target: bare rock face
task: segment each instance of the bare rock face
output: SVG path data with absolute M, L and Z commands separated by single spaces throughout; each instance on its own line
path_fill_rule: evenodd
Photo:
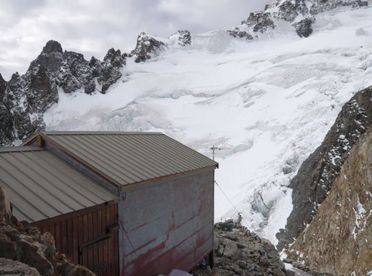
M 10 205 L 5 196 L 4 190 L 0 186 L 0 275 L 35 275 L 52 276 L 56 275 L 77 276 L 79 275 L 94 276 L 95 274 L 86 268 L 72 264 L 64 254 L 56 252 L 55 244 L 53 236 L 49 233 L 41 233 L 37 228 L 18 222 L 15 217 L 11 216 L 10 209 Z M 8 274 L 2 274 L 2 270 L 6 272 Z M 13 260 L 18 262 L 8 261 Z M 4 267 L 2 266 L 3 261 Z
M 206 266 L 201 266 L 192 272 L 195 276 L 206 275 L 218 275 L 222 276 L 245 275 L 256 275 L 258 276 L 271 275 L 275 276 L 286 275 L 286 271 L 277 251 L 273 245 L 268 241 L 260 238 L 238 223 L 228 220 L 228 221 L 215 224 L 215 246 L 214 250 L 215 256 L 215 263 L 213 269 Z
M 281 230 L 277 235 L 279 242 L 277 246 L 279 250 L 292 243 L 312 220 L 319 206 L 326 198 L 335 180 L 340 175 L 341 166 L 348 157 L 351 150 L 358 141 L 361 135 L 371 128 L 372 124 L 372 86 L 357 93 L 350 101 L 345 104 L 337 118 L 335 123 L 327 134 L 321 145 L 302 164 L 297 174 L 290 182 L 290 186 L 293 190 L 292 195 L 293 210 L 287 220 L 286 228 Z
M 91 58 L 90 64 L 93 69 L 93 77 L 96 77 L 98 82 L 101 86 L 101 93 L 106 93 L 109 88 L 122 76 L 121 69 L 126 63 L 126 54 L 122 54 L 120 50 L 116 50 L 111 48 L 104 57 L 103 62 L 99 62 L 97 59 Z
M 83 90 L 85 93 L 90 94 L 96 91 L 104 93 L 122 76 L 121 70 L 126 63 L 126 55 L 122 55 L 120 50 L 110 49 L 106 55 L 103 61 L 93 58 L 88 62 L 82 54 L 70 51 L 63 51 L 61 44 L 52 40 L 47 42 L 42 51 L 36 59 L 32 61 L 27 71 L 24 75 L 14 74 L 7 83 L 0 75 L 0 145 L 8 145 L 18 140 L 22 140 L 28 137 L 34 132 L 45 128 L 43 117 L 44 112 L 58 101 L 58 88 L 67 93 L 72 93 L 78 90 Z
M 143 62 L 158 54 L 161 50 L 165 48 L 165 43 L 159 40 L 158 40 L 152 36 L 146 34 L 146 33 L 142 32 L 137 38 L 137 42 L 136 47 L 131 53 L 132 54 L 130 55 L 135 57 L 135 62 L 140 63 L 138 62 Z
M 287 251 L 288 257 L 299 262 L 302 262 L 311 268 L 316 268 L 318 271 L 325 272 L 335 275 L 366 275 L 372 268 L 372 175 L 372 129 L 369 129 L 358 141 L 351 151 L 343 165 L 340 173 L 334 182 L 328 196 L 321 205 L 311 224 L 307 227 L 290 247 Z
M 21 262 L 3 258 L 0 258 L 0 275 L 4 275 L 27 276 L 40 276 L 40 274 L 36 269 L 29 266 Z

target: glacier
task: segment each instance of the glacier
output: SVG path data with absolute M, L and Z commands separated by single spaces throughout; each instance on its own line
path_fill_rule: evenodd
M 313 34 L 305 39 L 299 38 L 288 23 L 280 23 L 275 30 L 267 32 L 254 41 L 237 40 L 218 30 L 192 36 L 191 46 L 181 47 L 168 42 L 168 49 L 145 63 L 135 63 L 133 59 L 127 58 L 127 65 L 122 70 L 123 77 L 104 94 L 96 93 L 88 95 L 81 91 L 69 95 L 59 90 L 59 102 L 51 107 L 43 116 L 48 130 L 160 131 L 212 158 L 211 146 L 216 146 L 215 159 L 221 166 L 216 172 L 215 199 L 215 221 L 241 216 L 243 225 L 276 244 L 275 234 L 285 226 L 286 220 L 292 209 L 291 189 L 287 186 L 304 159 L 319 146 L 343 105 L 359 90 L 372 84 L 372 8 L 363 8 L 358 10 L 339 9 L 317 15 Z

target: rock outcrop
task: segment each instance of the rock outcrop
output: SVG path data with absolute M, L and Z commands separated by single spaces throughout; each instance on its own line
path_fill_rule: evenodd
M 11 215 L 11 210 L 9 200 L 8 202 L 4 191 L 0 186 L 0 275 L 35 275 L 52 276 L 56 275 L 73 276 L 94 276 L 95 274 L 86 268 L 79 265 L 74 265 L 67 259 L 65 255 L 56 251 L 54 239 L 50 233 L 41 233 L 37 228 L 18 222 L 16 218 Z
M 309 267 L 322 272 L 326 272 L 335 275 L 365 275 L 372 270 L 372 152 L 372 128 L 361 137 L 351 151 L 343 165 L 340 174 L 335 180 L 331 188 L 327 197 L 321 205 L 312 221 L 290 247 L 287 253 L 289 258 L 299 262 L 302 262 Z
M 41 276 L 39 272 L 36 269 L 18 261 L 15 261 L 10 259 L 0 258 L 0 275 L 4 275 L 29 276 Z
M 206 265 L 201 265 L 191 273 L 196 276 L 209 275 L 229 276 L 238 275 L 276 275 L 274 276 L 286 275 L 285 267 L 280 258 L 278 253 L 273 245 L 268 241 L 260 238 L 255 234 L 251 232 L 246 228 L 231 220 L 215 224 L 215 240 L 214 251 L 215 257 L 213 269 Z
M 351 150 L 358 141 L 361 135 L 367 131 L 372 125 L 372 86 L 359 92 L 349 101 L 344 105 L 335 122 L 322 143 L 302 164 L 297 174 L 290 182 L 290 186 L 293 190 L 292 195 L 293 210 L 287 220 L 286 228 L 281 230 L 277 235 L 279 242 L 277 246 L 279 250 L 292 243 L 312 220 L 318 208 L 326 198 L 335 180 L 340 173 L 341 167 L 344 162 L 348 157 Z
M 190 45 L 191 45 L 192 38 L 190 32 L 187 30 L 180 30 L 178 31 L 169 37 L 169 38 L 171 41 L 175 41 L 179 46 L 184 47 Z
M 138 62 L 143 62 L 158 54 L 159 54 L 159 52 L 165 48 L 165 43 L 159 40 L 154 37 L 143 32 L 142 31 L 137 38 L 137 43 L 135 49 L 129 54 L 135 58 L 135 62 L 140 63 Z
M 44 112 L 54 104 L 58 102 L 58 90 L 59 88 L 66 93 L 72 93 L 78 90 L 83 90 L 85 93 L 90 94 L 96 91 L 103 93 L 122 76 L 121 70 L 126 63 L 126 55 L 121 54 L 120 50 L 109 49 L 102 62 L 93 57 L 90 61 L 87 61 L 82 54 L 70 51 L 63 51 L 61 44 L 56 41 L 50 40 L 44 47 L 42 51 L 36 59 L 32 61 L 26 73 L 22 75 L 15 73 L 7 83 L 0 74 L 0 145 L 7 145 L 12 143 L 17 140 L 22 140 L 28 137 L 36 131 L 44 128 L 45 126 L 43 119 Z
M 226 31 L 232 36 L 241 38 L 252 39 L 261 33 L 265 33 L 266 31 L 274 29 L 277 25 L 276 22 L 283 21 L 290 23 L 294 28 L 297 34 L 301 37 L 308 37 L 313 31 L 312 26 L 315 21 L 315 17 L 314 16 L 320 13 L 341 7 L 348 6 L 354 8 L 368 6 L 368 0 L 287 0 L 275 0 L 272 4 L 266 6 L 264 11 L 254 12 L 249 15 L 248 19 L 241 22 L 241 25 L 231 30 Z

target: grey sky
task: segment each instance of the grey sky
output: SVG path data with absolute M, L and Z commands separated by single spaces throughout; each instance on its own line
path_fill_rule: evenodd
M 102 58 L 106 51 L 111 47 L 118 48 L 125 51 L 133 48 L 139 32 L 144 31 L 152 34 L 166 37 L 179 29 L 189 29 L 193 34 L 221 28 L 225 28 L 239 24 L 241 20 L 245 19 L 250 11 L 262 9 L 270 0 L 121 0 L 65 0 L 61 1 L 53 0 L 0 0 L 0 73 L 7 79 L 16 71 L 23 73 L 27 68 L 31 60 L 37 56 L 46 42 L 51 39 L 60 41 L 64 49 L 74 50 L 84 53 L 88 59 L 92 55 Z

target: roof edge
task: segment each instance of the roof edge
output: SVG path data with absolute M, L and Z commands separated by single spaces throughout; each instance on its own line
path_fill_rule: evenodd
M 0 153 L 20 152 L 24 152 L 39 151 L 43 151 L 44 149 L 40 147 L 34 146 L 16 146 L 12 147 L 0 147 Z
M 42 131 L 41 133 L 45 134 L 46 135 L 165 135 L 164 133 L 160 132 L 142 132 L 136 131 L 138 132 L 132 131 L 134 132 L 116 131 Z

